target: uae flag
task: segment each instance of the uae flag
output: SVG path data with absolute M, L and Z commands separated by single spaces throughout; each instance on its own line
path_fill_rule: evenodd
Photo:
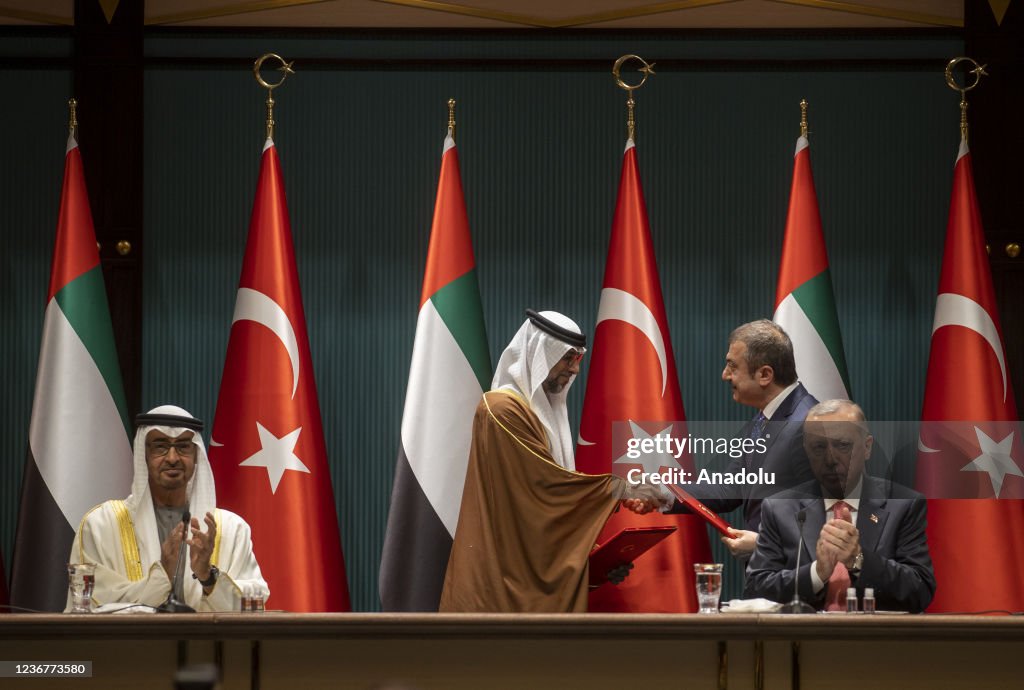
M 17 606 L 43 611 L 63 611 L 67 594 L 67 564 L 75 532 L 86 512 L 105 500 L 124 497 L 130 492 L 133 463 L 127 409 L 79 148 L 72 134 L 68 141 L 63 187 L 44 322 L 29 435 L 29 451 L 23 478 L 12 568 L 11 603 Z
M 827 253 L 824 239 L 811 166 L 808 140 L 804 135 L 797 139 L 792 185 L 776 293 L 774 320 L 789 334 L 793 343 L 798 375 L 806 389 L 819 400 L 850 399 L 850 385 L 835 303 Z
M 1008 610 L 1024 611 L 1024 588 L 1021 584 L 1024 562 L 1024 453 L 985 244 L 983 228 L 974 189 L 971 160 L 966 140 L 962 140 L 955 167 L 949 218 L 933 326 L 918 452 L 916 487 L 928 497 L 928 540 L 938 585 L 929 612 Z
M 401 437 L 379 579 L 381 600 L 384 611 L 437 611 L 462 499 L 475 410 L 489 384 L 492 372 L 455 143 L 450 134 L 445 140 L 401 431 Z
M 210 457 L 216 480 L 218 505 L 240 514 L 251 526 L 255 554 L 271 590 L 270 607 L 295 612 L 348 611 L 350 603 L 335 506 L 279 158 L 272 140 L 267 139 L 263 154 L 210 444 Z
M 691 457 L 653 456 L 648 467 L 626 457 L 628 438 L 643 438 L 657 434 L 686 437 L 685 417 L 639 173 L 635 145 L 630 138 L 626 146 L 598 314 L 576 458 L 577 470 L 592 474 L 611 472 L 624 477 L 630 469 L 639 468 L 646 472 L 662 472 L 672 469 L 694 471 Z M 590 594 L 590 611 L 655 612 L 696 612 L 693 563 L 710 561 L 710 551 L 705 522 L 693 515 L 639 515 L 621 510 L 610 518 L 601 536 L 602 543 L 628 526 L 675 525 L 678 531 L 638 559 L 634 570 L 621 586 L 604 585 Z M 628 426 L 628 432 L 612 434 L 615 422 Z

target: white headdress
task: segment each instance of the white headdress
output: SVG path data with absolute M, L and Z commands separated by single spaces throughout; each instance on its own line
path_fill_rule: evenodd
M 575 470 L 573 439 L 569 426 L 566 401 L 568 391 L 575 378 L 574 374 L 559 393 L 549 394 L 542 387 L 554 365 L 570 351 L 583 352 L 586 339 L 578 325 L 566 316 L 553 311 L 535 312 L 527 309 L 528 319 L 515 335 L 499 359 L 491 389 L 506 389 L 515 392 L 526 400 L 547 431 L 551 453 L 556 462 L 566 469 Z
M 138 529 L 148 522 L 155 524 L 152 507 L 152 498 L 149 485 L 149 472 L 146 460 L 146 435 L 156 429 L 169 438 L 174 438 L 188 431 L 194 431 L 192 441 L 197 447 L 194 473 L 187 486 L 189 509 L 192 515 L 198 517 L 201 524 L 205 512 L 212 512 L 216 506 L 216 495 L 212 471 L 201 434 L 202 423 L 185 410 L 174 405 L 165 405 L 154 408 L 140 418 L 133 444 L 134 464 L 134 474 L 131 493 L 125 503 Z

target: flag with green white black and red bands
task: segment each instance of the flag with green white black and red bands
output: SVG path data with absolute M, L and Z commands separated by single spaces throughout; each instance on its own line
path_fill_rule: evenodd
M 11 604 L 44 612 L 64 610 L 67 589 L 66 565 L 76 529 L 87 511 L 105 500 L 125 497 L 130 491 L 133 465 L 128 414 L 79 149 L 73 136 L 68 140 L 61 200 L 29 433 L 29 451 L 23 476 L 11 578 Z
M 382 608 L 386 611 L 437 611 L 459 514 L 468 461 L 474 413 L 484 391 L 489 389 L 492 371 L 455 143 L 450 134 L 445 140 L 401 430 L 401 439 L 379 577 Z
M 850 399 L 849 378 L 836 308 L 827 254 L 811 166 L 808 139 L 802 136 L 797 139 L 791 192 L 776 293 L 774 320 L 787 332 L 793 343 L 798 376 L 806 389 L 819 400 Z

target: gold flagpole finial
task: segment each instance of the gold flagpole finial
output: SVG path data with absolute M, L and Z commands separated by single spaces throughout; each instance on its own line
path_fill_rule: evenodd
M 449 114 L 448 125 L 448 134 L 454 141 L 456 124 L 455 117 L 455 110 L 456 100 L 452 98 L 447 101 Z
M 945 78 L 947 85 L 961 94 L 960 107 L 961 114 L 960 123 L 961 139 L 966 141 L 968 137 L 967 103 L 966 93 L 977 86 L 982 76 L 989 76 L 985 69 L 986 65 L 981 65 L 971 58 L 967 57 L 956 57 L 949 61 L 945 69 Z M 953 70 L 961 62 L 967 62 L 974 66 L 967 73 L 975 75 L 972 83 L 961 86 L 957 83 Z
M 253 69 L 253 73 L 257 83 L 268 91 L 266 103 L 267 114 L 266 121 L 266 138 L 272 139 L 275 122 L 273 114 L 273 107 L 275 103 L 273 96 L 273 90 L 283 84 L 288 75 L 294 74 L 293 62 L 287 62 L 277 54 L 267 53 L 258 58 L 255 62 Z M 283 73 L 279 81 L 275 83 L 267 83 L 260 74 L 264 62 L 269 59 L 273 59 L 282 63 L 276 70 Z
M 803 98 L 800 103 L 801 113 L 800 132 L 802 137 L 807 138 L 808 134 L 808 122 L 807 118 L 808 106 L 808 102 Z
M 628 54 L 620 57 L 614 64 L 612 71 L 613 76 L 617 85 L 628 93 L 627 106 L 628 113 L 627 126 L 629 140 L 635 140 L 635 100 L 632 92 L 644 85 L 648 77 L 655 74 L 653 69 L 656 63 L 649 64 L 637 55 Z M 639 83 L 632 85 L 625 82 L 620 75 L 622 65 L 629 59 L 638 60 L 642 64 L 638 69 L 643 75 Z
M 68 125 L 69 129 L 69 135 L 73 137 L 77 137 L 77 130 L 78 126 L 77 115 L 77 101 L 74 97 L 68 100 L 69 116 L 69 121 Z

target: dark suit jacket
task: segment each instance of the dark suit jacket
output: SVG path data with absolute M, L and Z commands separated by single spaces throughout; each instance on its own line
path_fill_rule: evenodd
M 748 485 L 730 486 L 691 483 L 683 488 L 717 513 L 726 513 L 742 505 L 744 510 L 744 528 L 757 532 L 761 518 L 761 503 L 764 498 L 802 484 L 814 478 L 803 448 L 803 423 L 809 411 L 818 401 L 799 383 L 781 404 L 767 424 L 762 435 L 767 447 L 766 452 L 732 459 L 724 472 L 756 471 L 760 468 L 775 473 L 776 482 L 773 486 Z M 750 438 L 753 423 L 751 419 L 738 435 L 742 438 Z M 678 500 L 669 513 L 689 512 Z
M 861 597 L 866 586 L 874 588 L 878 609 L 922 612 L 932 600 L 936 585 L 926 538 L 926 501 L 921 494 L 883 480 L 865 475 L 856 522 L 864 558 L 862 571 L 851 579 Z M 817 595 L 813 591 L 810 571 L 819 534 L 825 522 L 824 500 L 816 480 L 795 489 L 765 500 L 762 505 L 762 520 L 756 548 L 747 568 L 744 598 L 763 597 L 779 602 L 788 602 L 793 598 L 797 547 L 799 540 L 798 511 L 805 510 L 806 519 L 803 529 L 804 545 L 798 579 L 801 599 L 819 609 L 823 607 L 827 585 Z

